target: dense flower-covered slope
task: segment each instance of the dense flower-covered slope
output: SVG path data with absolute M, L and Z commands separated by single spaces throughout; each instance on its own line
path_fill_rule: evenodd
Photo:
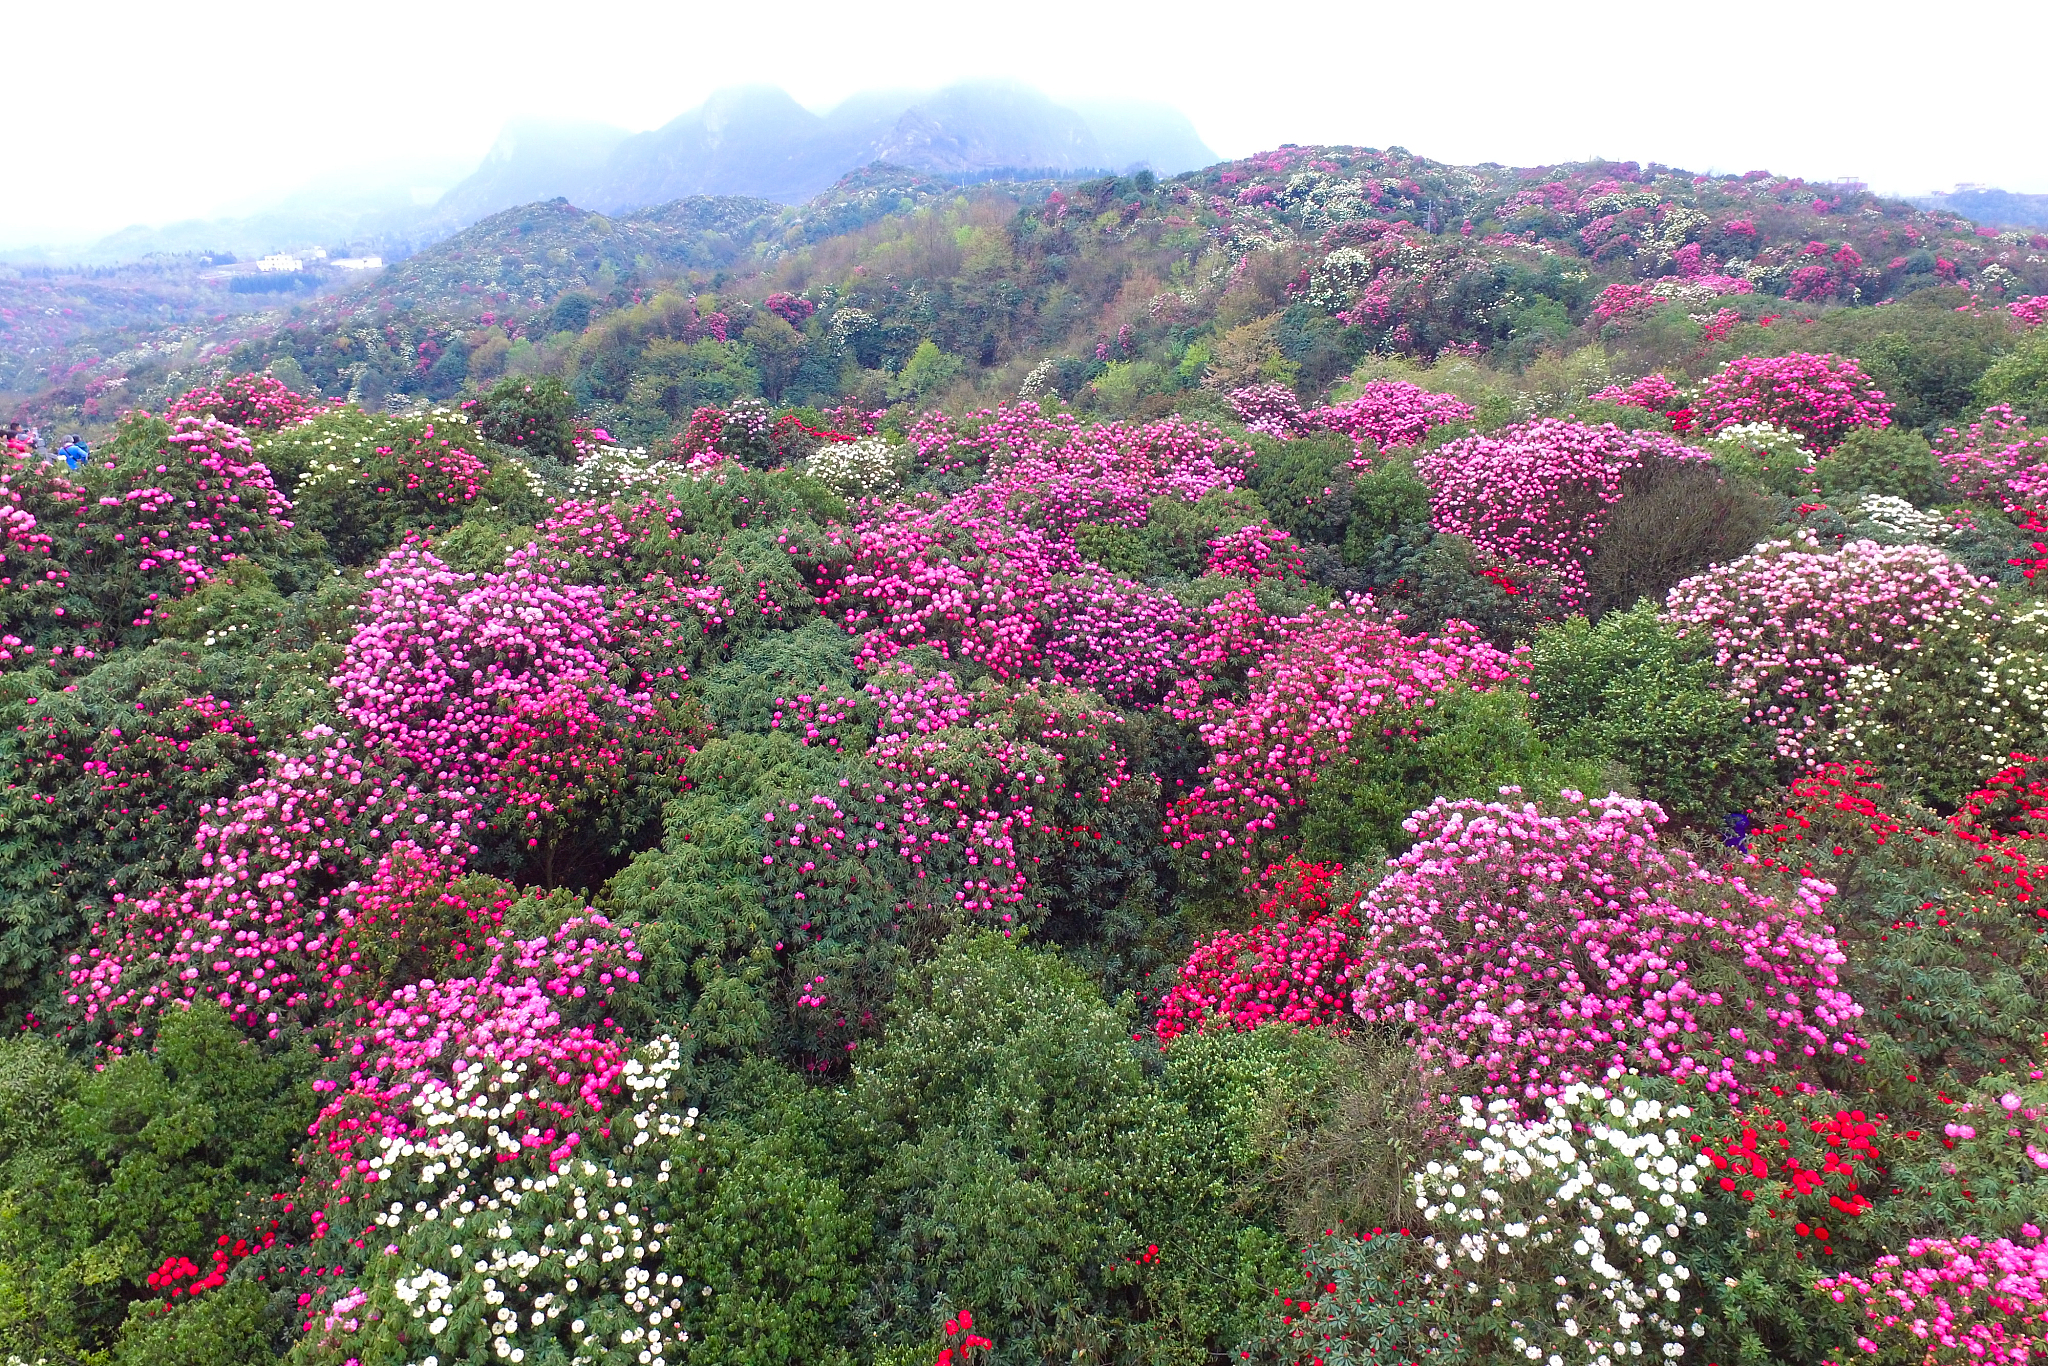
M 0 484 L 0 1349 L 23 1360 L 230 1363 L 1030 1363 L 1049 1360 L 2023 1363 L 2048 1349 L 2048 943 L 2048 640 L 2041 625 L 2044 303 L 2026 242 L 1944 236 L 1935 219 L 1787 182 L 1600 166 L 1533 175 L 1340 149 L 1291 149 L 1170 182 L 1057 187 L 1026 206 L 874 181 L 845 189 L 836 220 L 677 219 L 678 252 L 767 244 L 741 283 L 623 297 L 575 288 L 488 334 L 404 330 L 484 278 L 573 284 L 580 266 L 527 257 L 513 216 L 397 280 L 388 313 L 288 329 L 293 365 L 217 376 L 118 422 L 74 465 L 10 446 Z M 295 391 L 343 342 L 418 357 L 374 403 L 366 357 L 339 394 Z M 1027 345 L 1063 309 L 1067 341 L 1107 322 L 1091 356 Z M 572 241 L 589 216 L 547 205 L 533 233 Z M 1937 264 L 1869 264 L 1913 232 Z

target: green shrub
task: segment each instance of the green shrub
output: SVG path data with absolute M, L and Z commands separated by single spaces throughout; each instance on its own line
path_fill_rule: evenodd
M 195 662 L 168 649 L 109 660 L 73 689 L 45 691 L 33 706 L 15 696 L 0 711 L 15 723 L 0 730 L 0 962 L 0 997 L 18 1010 L 79 930 L 111 908 L 115 899 L 166 895 L 200 872 L 194 837 L 202 808 L 231 794 L 257 770 L 259 755 L 254 728 L 235 708 L 212 696 Z
M 1646 598 L 1660 603 L 1674 584 L 1712 564 L 1739 558 L 1769 533 L 1774 521 L 1769 500 L 1749 481 L 1703 462 L 1656 458 L 1623 475 L 1620 501 L 1607 509 L 1585 570 L 1588 593 L 1587 613 L 1595 618 Z
M 1973 397 L 1977 406 L 1986 407 L 2004 404 L 2032 418 L 2048 421 L 2048 327 L 2036 327 L 2029 332 L 2012 351 L 2000 358 L 1988 368 L 1977 382 Z
M 1818 465 L 1819 488 L 1831 501 L 1855 493 L 1884 494 L 1902 498 L 1918 507 L 1930 507 L 1944 500 L 1949 489 L 1927 440 L 1914 431 L 1896 425 L 1884 428 L 1855 427 Z
M 569 464 L 574 453 L 576 401 L 560 380 L 552 376 L 507 376 L 497 381 L 469 414 L 484 437 L 499 444 L 518 447 L 538 457 Z
M 1440 796 L 1494 799 L 1503 785 L 1518 785 L 1535 794 L 1567 788 L 1604 791 L 1600 760 L 1582 758 L 1566 747 L 1545 743 L 1528 720 L 1526 699 L 1510 688 L 1484 693 L 1458 691 L 1443 693 L 1433 707 L 1405 713 L 1402 726 L 1380 735 L 1374 748 L 1333 758 L 1316 776 L 1300 815 L 1301 852 L 1304 859 L 1364 866 L 1405 850 L 1413 840 L 1401 827 L 1410 814 Z
M 0 1348 L 33 1358 L 46 1351 L 98 1350 L 111 1343 L 137 1301 L 158 1299 L 144 1279 L 171 1255 L 206 1263 L 219 1235 L 247 1235 L 245 1197 L 286 1189 L 295 1180 L 294 1153 L 317 1106 L 309 1081 L 317 1061 L 300 1051 L 265 1058 L 217 1007 L 203 1003 L 167 1016 L 154 1050 L 117 1056 L 96 1069 L 72 1063 L 47 1041 L 29 1036 L 0 1042 L 0 1109 L 14 1119 L 0 1134 L 0 1165 L 8 1195 L 0 1204 L 0 1280 L 11 1292 L 0 1300 Z M 222 1345 L 233 1324 L 251 1321 L 239 1296 L 224 1311 L 160 1329 L 171 1339 Z M 129 1323 L 130 1341 L 161 1341 L 154 1329 Z
M 991 934 L 950 941 L 908 985 L 896 1026 L 858 1067 L 850 1093 L 852 1122 L 875 1167 L 872 1190 L 880 1235 L 864 1312 L 884 1343 L 926 1339 L 935 1302 L 971 1309 L 980 1328 L 1016 1360 L 1070 1359 L 1074 1353 L 1200 1361 L 1230 1352 L 1250 1329 L 1271 1287 L 1292 1274 L 1286 1240 L 1232 1211 L 1229 1191 L 1236 1178 L 1223 1130 L 1232 1105 L 1213 1091 L 1227 1076 L 1197 1086 L 1187 1073 L 1173 1092 L 1152 1078 L 1129 1019 L 1104 1001 L 1083 975 L 1053 956 Z
M 1800 500 L 1809 499 L 1815 494 L 1815 453 L 1801 444 L 1798 434 L 1759 423 L 1730 428 L 1704 441 L 1715 466 L 1728 473 L 1786 497 Z
M 1746 722 L 1744 704 L 1714 690 L 1715 670 L 1657 621 L 1657 604 L 1644 602 L 1627 611 L 1608 614 L 1597 626 L 1578 616 L 1542 630 L 1531 647 L 1536 732 L 1569 752 L 1604 757 L 1625 765 L 1641 792 L 1675 816 L 1697 821 L 1714 821 L 1755 801 L 1776 779 L 1769 737 Z
M 1248 484 L 1257 494 L 1268 518 L 1305 544 L 1341 545 L 1354 518 L 1354 474 L 1347 466 L 1356 453 L 1352 440 L 1339 434 L 1322 432 L 1287 441 L 1254 434 L 1250 439 L 1259 456 L 1248 473 Z M 1385 479 L 1373 485 L 1373 497 L 1385 501 Z M 1387 509 L 1375 505 L 1375 518 L 1387 516 Z

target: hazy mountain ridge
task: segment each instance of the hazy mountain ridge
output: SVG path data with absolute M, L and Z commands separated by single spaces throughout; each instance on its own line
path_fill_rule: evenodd
M 805 203 L 857 169 L 878 161 L 921 172 L 958 176 L 1017 169 L 1073 173 L 1146 167 L 1166 176 L 1217 161 L 1185 115 L 1171 107 L 1139 101 L 1093 101 L 1077 108 L 1059 104 L 1029 87 L 1001 82 L 968 82 L 933 91 L 863 91 L 822 114 L 807 110 L 777 86 L 726 87 L 659 128 L 638 134 L 598 121 L 521 118 L 508 123 L 480 163 L 451 183 L 445 170 L 356 176 L 355 183 L 313 186 L 247 215 L 128 227 L 81 249 L 16 252 L 39 263 L 115 264 L 163 253 L 226 251 L 245 257 L 295 247 L 346 242 L 393 260 L 510 207 L 559 198 L 613 215 L 695 196 L 751 196 L 790 205 Z
M 1954 212 L 1984 226 L 1997 228 L 2048 227 L 2048 194 L 2028 194 L 1987 187 L 1959 187 L 1953 192 L 1915 197 L 1910 201 L 1922 208 Z
M 741 194 L 798 204 L 823 191 L 848 172 L 877 161 L 944 176 L 1016 168 L 1077 172 L 1147 167 L 1162 175 L 1189 170 L 1217 159 L 1182 115 L 1166 107 L 1135 102 L 1099 102 L 1087 115 L 1021 85 L 974 81 L 931 93 L 875 92 L 850 99 L 822 116 L 805 109 L 778 87 L 729 87 L 655 131 L 618 137 L 597 156 L 595 128 L 585 134 L 593 143 L 580 162 L 559 155 L 574 133 L 538 124 L 511 130 L 477 173 L 451 191 L 436 212 L 451 218 L 556 194 L 611 213 L 696 195 Z

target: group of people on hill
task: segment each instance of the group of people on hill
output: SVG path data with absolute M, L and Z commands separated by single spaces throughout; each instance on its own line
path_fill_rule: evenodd
M 8 450 L 34 454 L 44 451 L 44 440 L 34 424 L 25 428 L 18 422 L 8 422 L 0 436 Z M 65 438 L 63 444 L 46 458 L 62 459 L 69 469 L 75 470 L 83 466 L 90 457 L 90 451 L 82 436 L 74 433 Z

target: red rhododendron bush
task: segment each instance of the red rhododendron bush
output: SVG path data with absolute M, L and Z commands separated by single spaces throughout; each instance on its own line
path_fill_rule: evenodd
M 0 476 L 0 1348 L 25 1360 L 685 1366 L 690 1362 L 1367 1361 L 2022 1362 L 2042 1345 L 2040 1212 L 2048 1198 L 2045 714 L 2030 690 L 2039 653 L 2034 437 L 2013 409 L 1979 409 L 1925 448 L 1889 423 L 1892 401 L 1837 355 L 1733 358 L 1710 350 L 1765 324 L 1733 258 L 1757 231 L 1636 203 L 1619 179 L 1517 202 L 1641 277 L 1580 293 L 1620 346 L 1700 306 L 1744 305 L 1698 351 L 1480 403 L 1413 381 L 1283 382 L 1302 347 L 1254 327 L 1176 411 L 1135 401 L 1109 411 L 1046 398 L 1065 356 L 1030 372 L 1040 398 L 931 407 L 953 379 L 937 340 L 893 360 L 878 393 L 824 408 L 686 397 L 836 328 L 835 356 L 875 362 L 882 333 L 862 292 L 667 298 L 595 322 L 579 297 L 545 319 L 594 345 L 638 327 L 674 349 L 666 429 L 613 444 L 643 397 L 582 414 L 554 376 L 522 373 L 479 400 L 373 414 L 259 376 L 223 379 L 135 416 L 74 467 L 11 448 Z M 1427 324 L 1429 247 L 1366 209 L 1441 191 L 1377 179 L 1371 196 L 1288 156 L 1214 196 L 1234 213 L 1311 213 L 1337 234 L 1268 283 L 1328 318 L 1327 345 L 1399 346 Z M 1707 437 L 1766 424 L 1829 454 L 1800 503 Z M 1091 406 L 1111 403 L 1151 317 L 1189 308 L 1178 293 L 1103 330 Z M 511 339 L 480 325 L 409 340 L 422 376 Z M 1863 288 L 1845 242 L 1781 273 L 1807 294 Z M 1950 324 L 2018 345 L 2026 301 Z M 1443 387 L 1479 393 L 1480 351 L 1443 344 Z

